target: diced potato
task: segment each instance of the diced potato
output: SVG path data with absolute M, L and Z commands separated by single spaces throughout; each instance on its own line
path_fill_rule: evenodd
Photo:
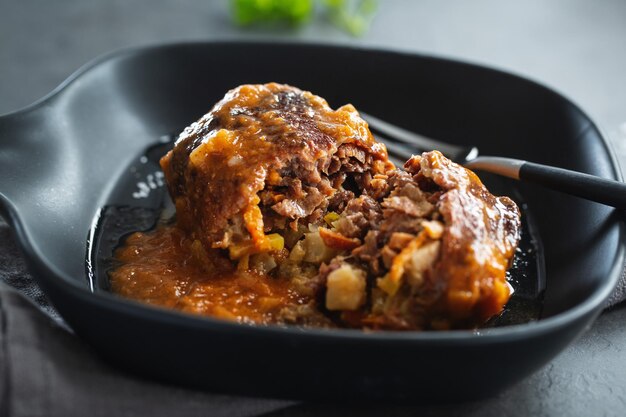
M 444 225 L 439 221 L 434 220 L 430 221 L 426 221 L 422 222 L 422 226 L 426 232 L 428 236 L 432 239 L 440 239 L 442 235 L 444 230 Z
M 333 271 L 327 276 L 326 308 L 330 310 L 355 310 L 364 304 L 366 296 L 366 277 L 365 272 L 348 264 L 344 264 L 339 268 Z
M 291 261 L 295 262 L 299 262 L 303 260 L 305 253 L 305 252 L 302 241 L 298 241 L 294 246 L 289 255 L 288 259 Z
M 425 244 L 413 252 L 405 267 L 405 274 L 408 284 L 413 287 L 421 285 L 424 279 L 424 272 L 431 267 L 435 262 L 439 253 L 440 245 L 440 241 L 432 241 Z
M 303 259 L 304 261 L 317 264 L 328 261 L 336 255 L 336 252 L 326 246 L 317 229 L 316 231 L 305 234 L 305 238 L 302 242 L 305 253 Z

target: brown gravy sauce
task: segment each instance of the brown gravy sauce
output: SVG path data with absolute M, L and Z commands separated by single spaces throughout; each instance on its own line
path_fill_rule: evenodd
M 216 317 L 243 323 L 268 324 L 274 322 L 275 315 L 285 306 L 306 304 L 309 300 L 291 290 L 286 281 L 252 271 L 239 271 L 233 266 L 227 255 L 218 250 L 208 253 L 212 267 L 208 268 L 194 256 L 193 242 L 185 236 L 184 232 L 172 225 L 159 225 L 155 230 L 147 232 L 135 232 L 128 237 L 122 246 L 115 251 L 115 259 L 120 265 L 109 272 L 110 284 L 113 292 L 125 297 L 155 305 L 192 313 Z

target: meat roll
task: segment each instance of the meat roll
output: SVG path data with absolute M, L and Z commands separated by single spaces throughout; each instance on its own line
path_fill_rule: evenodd
M 349 200 L 361 193 L 375 175 L 383 173 L 394 166 L 388 161 L 385 146 L 376 142 L 353 106 L 346 105 L 336 110 L 331 109 L 324 99 L 293 87 L 273 83 L 264 85 L 244 85 L 232 90 L 204 116 L 186 129 L 179 137 L 174 148 L 161 161 L 171 195 L 176 205 L 178 224 L 206 247 L 228 249 L 233 259 L 240 259 L 251 254 L 276 251 L 283 247 L 284 230 L 297 231 L 299 225 L 319 222 L 329 211 L 341 212 Z
M 374 139 L 366 123 L 351 104 L 332 110 L 324 99 L 293 87 L 273 83 L 262 85 L 244 85 L 230 91 L 211 111 L 182 132 L 173 149 L 160 161 L 177 211 L 177 225 L 186 232 L 198 260 L 216 259 L 215 251 L 222 252 L 240 271 L 253 271 L 288 283 L 290 290 L 311 302 L 287 305 L 276 316 L 276 322 L 302 324 L 320 323 L 320 317 L 336 326 L 377 329 L 444 329 L 476 327 L 501 311 L 511 294 L 505 275 L 520 238 L 520 210 L 510 198 L 493 196 L 475 174 L 434 151 L 411 157 L 400 170 L 388 160 L 385 146 Z

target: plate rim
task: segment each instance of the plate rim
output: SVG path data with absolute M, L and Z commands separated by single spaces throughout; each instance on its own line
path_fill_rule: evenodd
M 579 304 L 553 316 L 526 323 L 487 329 L 469 330 L 449 330 L 432 332 L 416 331 L 401 332 L 393 331 L 364 332 L 358 329 L 327 329 L 272 325 L 244 325 L 204 316 L 198 316 L 145 304 L 102 291 L 91 291 L 87 285 L 82 286 L 49 261 L 29 236 L 16 208 L 0 190 L 0 213 L 8 222 L 31 271 L 35 280 L 45 288 L 49 285 L 59 285 L 66 291 L 104 308 L 113 309 L 145 319 L 211 330 L 227 330 L 236 332 L 290 335 L 294 337 L 305 337 L 324 338 L 376 343 L 380 341 L 434 343 L 438 345 L 462 341 L 472 344 L 478 344 L 523 339 L 551 332 L 577 320 L 596 310 L 597 315 L 616 286 L 623 269 L 626 250 L 626 225 L 623 219 L 617 219 L 619 242 L 611 270 L 601 286 Z M 348 50 L 361 53 L 397 55 L 459 65 L 496 73 L 532 84 L 563 101 L 585 116 L 590 123 L 587 129 L 595 129 L 608 156 L 614 178 L 623 182 L 623 175 L 615 153 L 604 132 L 587 112 L 563 94 L 540 82 L 510 71 L 461 60 L 400 50 L 337 43 L 265 40 L 221 40 L 217 41 L 191 41 L 162 43 L 145 46 L 135 46 L 115 50 L 96 57 L 80 67 L 50 92 L 33 103 L 14 111 L 0 115 L 0 121 L 36 111 L 60 95 L 85 74 L 109 61 L 161 50 L 199 46 L 274 47 L 291 47 L 336 50 Z

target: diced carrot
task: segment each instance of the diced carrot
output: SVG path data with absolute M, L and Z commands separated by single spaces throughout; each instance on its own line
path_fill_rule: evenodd
M 351 250 L 357 247 L 361 244 L 360 240 L 355 238 L 348 238 L 339 233 L 333 231 L 329 229 L 320 227 L 319 229 L 319 233 L 325 245 L 329 247 L 334 249 L 345 250 Z

